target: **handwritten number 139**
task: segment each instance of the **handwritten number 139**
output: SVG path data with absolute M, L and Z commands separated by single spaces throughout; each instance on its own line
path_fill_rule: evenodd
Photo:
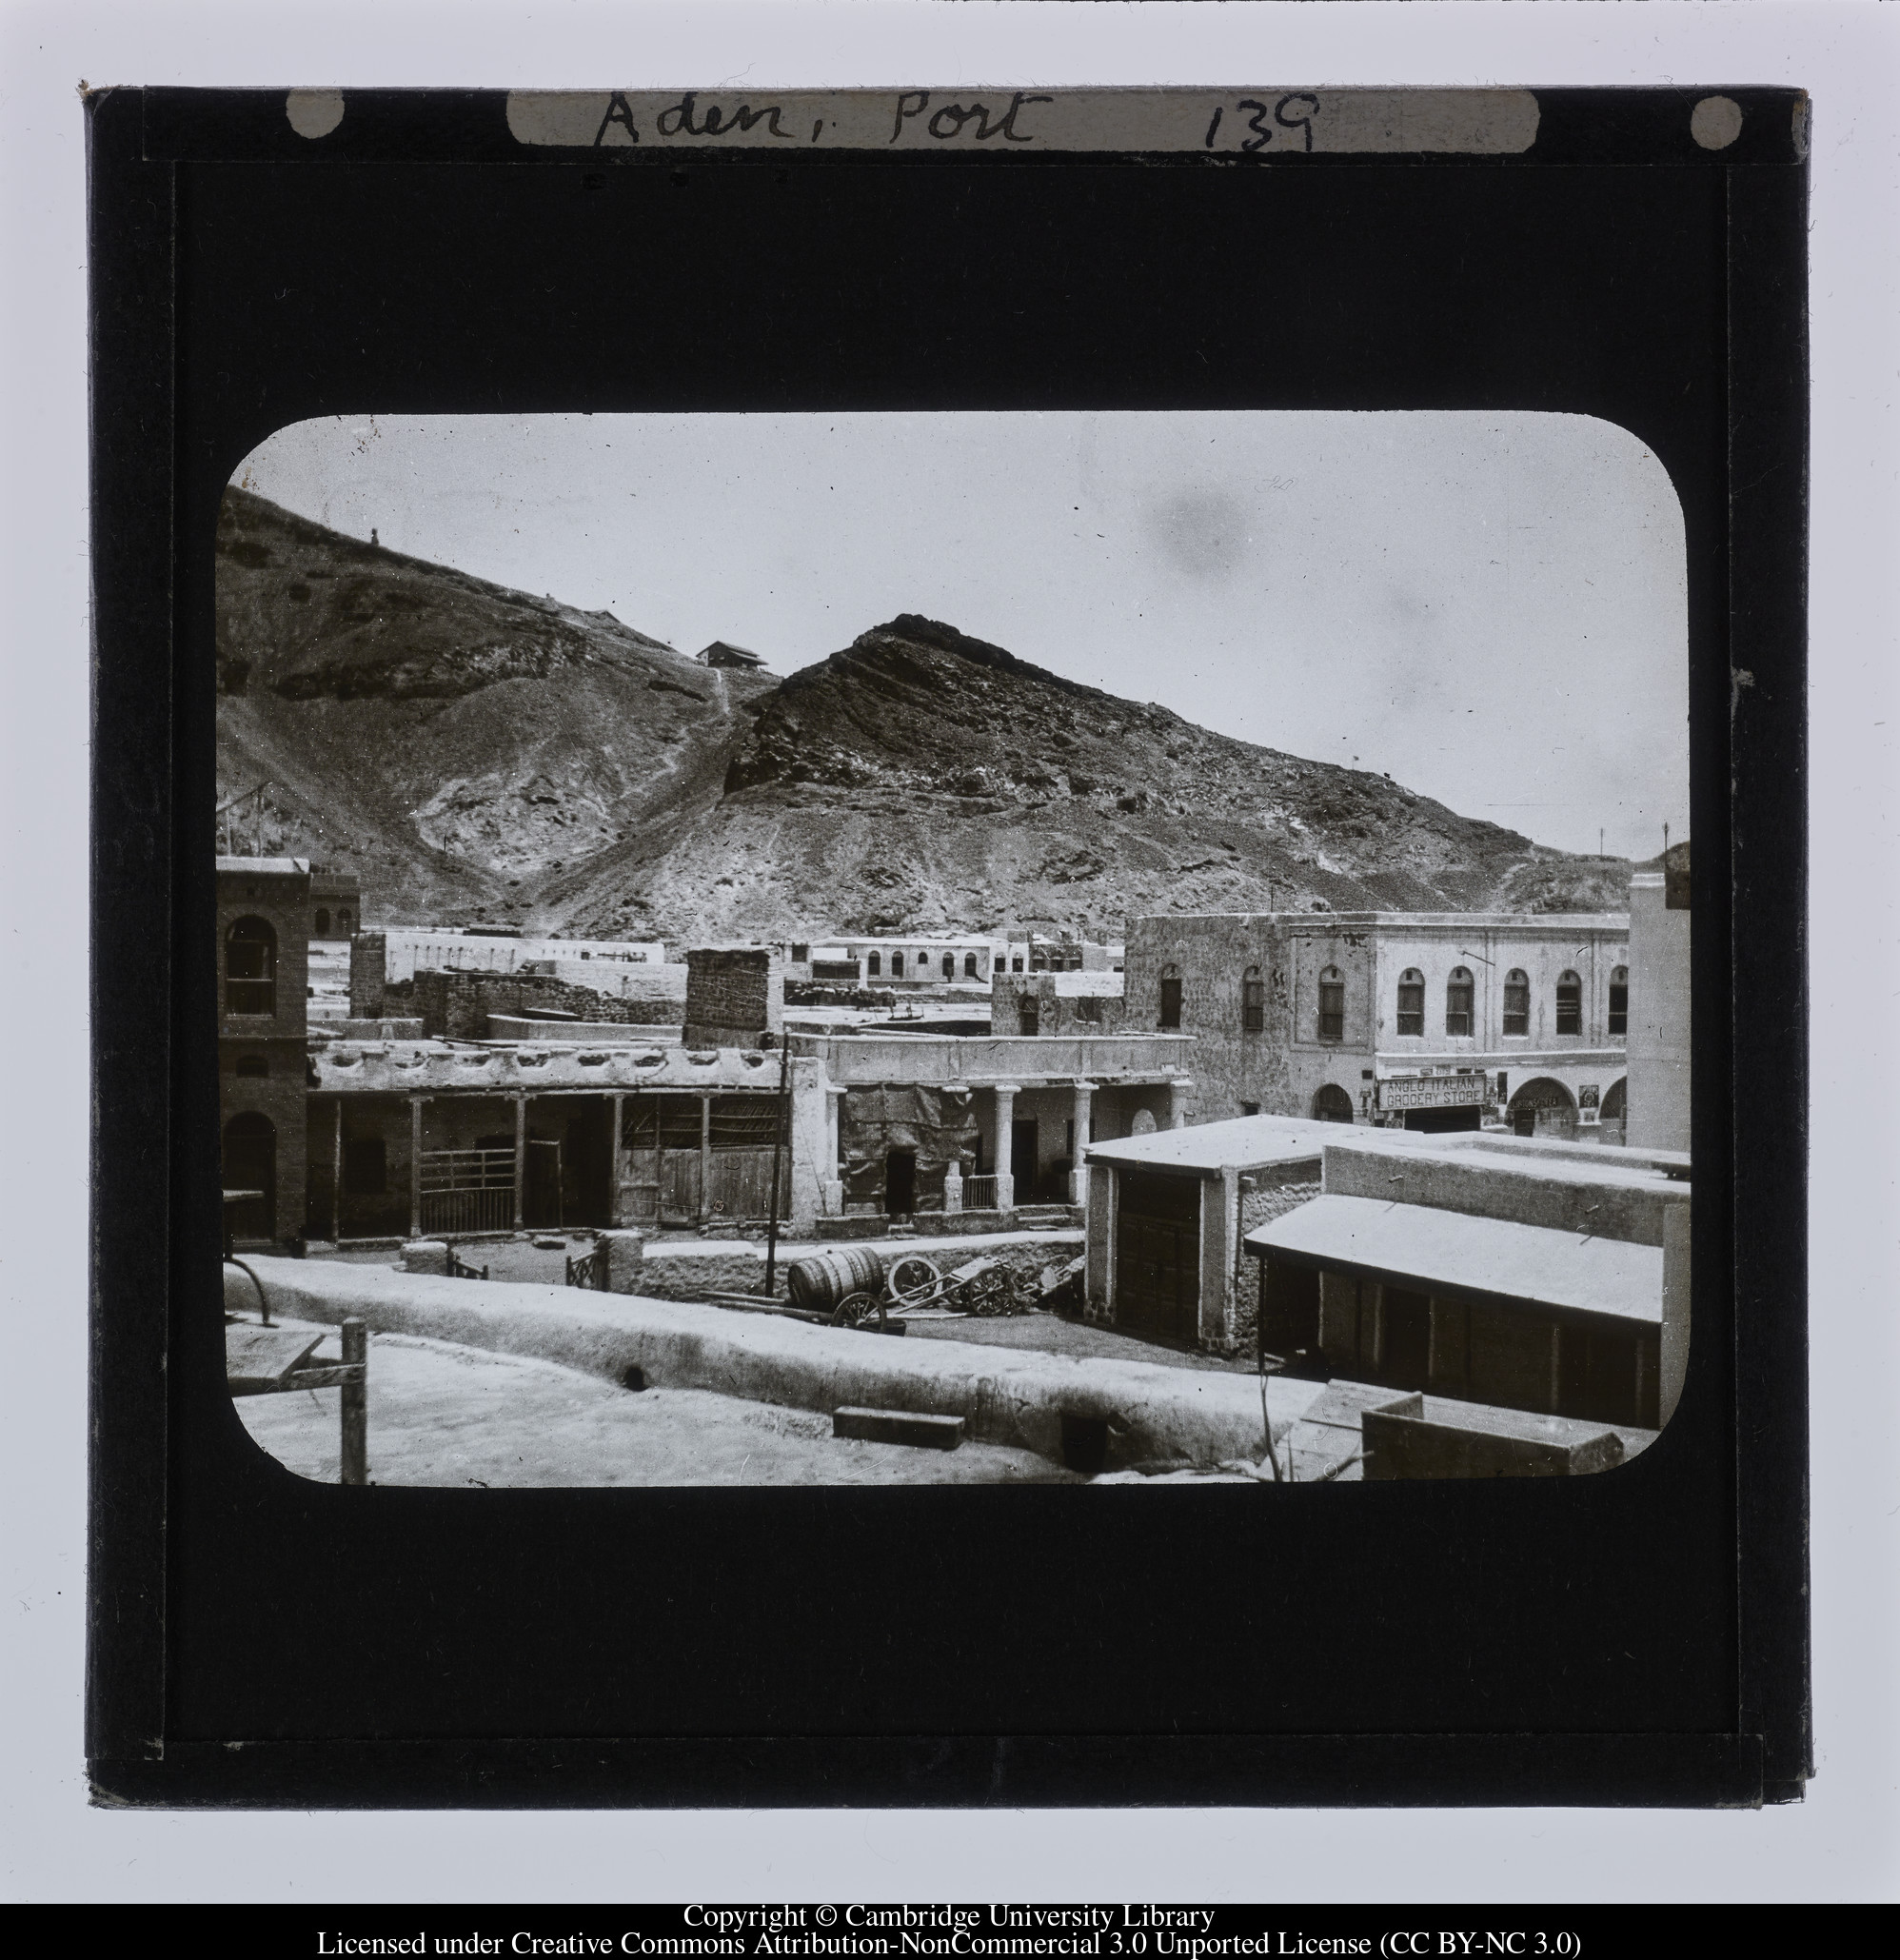
M 1309 154 L 1313 148 L 1312 118 L 1318 112 L 1320 105 L 1317 97 L 1310 93 L 1298 92 L 1281 96 L 1271 107 L 1274 123 L 1286 129 L 1300 129 L 1303 133 L 1303 149 Z M 1246 126 L 1256 133 L 1241 142 L 1240 148 L 1247 153 L 1257 151 L 1272 140 L 1275 132 L 1264 121 L 1270 111 L 1268 104 L 1254 98 L 1242 98 L 1236 105 L 1237 110 L 1253 110 Z M 1204 139 L 1204 147 L 1212 149 L 1223 114 L 1223 109 L 1216 108 Z M 1305 112 L 1289 113 L 1289 105 L 1307 105 Z

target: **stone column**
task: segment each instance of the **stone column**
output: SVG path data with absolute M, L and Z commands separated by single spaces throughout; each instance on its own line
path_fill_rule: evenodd
M 1187 1098 L 1195 1086 L 1192 1079 L 1177 1077 L 1168 1081 L 1169 1100 L 1169 1127 L 1177 1129 L 1186 1126 L 1187 1109 Z
M 1106 1161 L 1090 1164 L 1085 1172 L 1089 1181 L 1085 1243 L 1086 1257 L 1085 1286 L 1086 1311 L 1088 1318 L 1113 1321 L 1115 1203 L 1114 1172 Z
M 963 1182 L 959 1162 L 953 1161 L 946 1171 L 943 1183 L 943 1210 L 945 1214 L 960 1214 L 963 1208 Z
M 418 1094 L 409 1097 L 411 1119 L 411 1205 L 409 1238 L 419 1240 L 422 1237 L 421 1221 L 423 1113 L 424 1098 Z
M 1092 1098 L 1096 1086 L 1091 1080 L 1078 1079 L 1074 1085 L 1074 1144 L 1071 1179 L 1072 1202 L 1078 1205 L 1086 1205 L 1088 1198 L 1087 1161 L 1089 1147 Z
M 844 1202 L 843 1183 L 840 1171 L 841 1100 L 845 1092 L 843 1086 L 825 1083 L 825 1124 L 821 1187 L 823 1215 L 833 1217 L 842 1216 Z
M 999 1211 L 1007 1213 L 1015 1210 L 1015 1180 L 1013 1172 L 1011 1129 L 1014 1100 L 1019 1085 L 999 1083 L 994 1088 L 995 1109 L 996 1205 Z

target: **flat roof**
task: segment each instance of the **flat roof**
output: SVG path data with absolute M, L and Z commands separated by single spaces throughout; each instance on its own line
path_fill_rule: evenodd
M 1209 1174 L 1310 1160 L 1317 1164 L 1325 1144 L 1350 1133 L 1346 1125 L 1289 1117 L 1258 1116 L 1156 1131 L 1152 1134 L 1089 1144 L 1088 1160 L 1142 1168 L 1173 1169 Z
M 219 856 L 216 860 L 216 870 L 222 874 L 259 875 L 309 875 L 309 861 L 287 857 L 251 857 Z
M 1362 910 L 1316 912 L 1266 912 L 1141 915 L 1137 924 L 1189 926 L 1207 921 L 1241 920 L 1267 921 L 1316 929 L 1416 928 L 1458 928 L 1470 930 L 1507 930 L 1530 936 L 1546 936 L 1577 928 L 1628 932 L 1628 911 L 1532 914 L 1494 912 L 1401 912 Z
M 1661 1249 L 1426 1207 L 1338 1195 L 1321 1195 L 1244 1237 L 1249 1254 L 1289 1256 L 1294 1261 L 1417 1285 L 1418 1291 L 1486 1296 L 1613 1317 L 1626 1321 L 1659 1326 L 1662 1313 L 1663 1256 Z

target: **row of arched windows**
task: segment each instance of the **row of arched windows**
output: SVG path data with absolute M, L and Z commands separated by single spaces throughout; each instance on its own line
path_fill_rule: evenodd
M 1469 967 L 1454 967 L 1445 983 L 1443 1031 L 1446 1036 L 1469 1038 L 1475 1034 L 1475 981 Z M 1330 965 L 1317 978 L 1316 1036 L 1326 1043 L 1345 1039 L 1345 975 Z M 1401 974 L 1396 984 L 1395 1034 L 1422 1038 L 1426 1033 L 1426 980 L 1421 971 L 1410 967 Z M 1530 1035 L 1531 982 L 1523 969 L 1512 969 L 1504 979 L 1501 1032 L 1505 1037 Z M 1558 1036 L 1583 1034 L 1582 980 L 1574 971 L 1561 973 L 1554 986 L 1554 1031 Z M 1265 1031 L 1265 981 L 1259 966 L 1249 966 L 1241 980 L 1241 1028 L 1245 1034 Z M 1164 1031 L 1181 1026 L 1182 983 L 1178 966 L 1170 963 L 1161 970 L 1157 1025 Z M 1611 974 L 1608 994 L 1607 1033 L 1613 1037 L 1628 1034 L 1628 968 L 1617 965 Z
M 930 954 L 920 949 L 915 955 L 909 969 L 910 977 L 920 980 L 929 978 Z M 906 978 L 906 955 L 901 951 L 894 951 L 890 956 L 890 979 Z M 882 978 L 882 957 L 878 951 L 867 953 L 865 968 L 867 978 Z M 941 979 L 947 981 L 956 979 L 956 955 L 946 951 L 940 957 Z M 965 979 L 979 979 L 979 954 L 973 951 L 964 956 L 963 970 Z
M 1444 1033 L 1448 1036 L 1473 1035 L 1474 981 L 1469 968 L 1454 967 L 1446 982 Z M 1416 969 L 1406 969 L 1397 981 L 1395 1033 L 1400 1036 L 1424 1036 L 1426 1013 L 1424 975 Z M 1511 969 L 1503 981 L 1501 1033 L 1506 1037 L 1530 1035 L 1531 982 L 1523 969 Z M 1554 1031 L 1558 1036 L 1583 1034 L 1582 982 L 1576 972 L 1565 970 L 1554 984 Z M 1607 1032 L 1613 1035 L 1626 1035 L 1628 1016 L 1628 969 L 1620 965 L 1612 971 L 1609 989 Z
M 313 938 L 327 939 L 331 935 L 332 920 L 329 908 L 320 906 L 315 911 L 313 922 Z M 351 932 L 351 910 L 347 907 L 341 907 L 335 915 L 335 929 L 339 937 L 348 937 Z

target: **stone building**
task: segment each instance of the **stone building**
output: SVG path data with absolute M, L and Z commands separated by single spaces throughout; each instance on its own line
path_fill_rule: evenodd
M 1310 913 L 1144 917 L 1130 926 L 1122 1026 L 1196 1036 L 1197 1105 L 1190 1119 L 1206 1121 L 1263 1112 L 1426 1132 L 1500 1126 L 1521 1135 L 1621 1138 L 1625 1098 L 1625 1049 L 1630 1009 L 1629 922 L 1625 915 Z
M 1226 1350 L 1253 1341 L 1257 1293 L 1254 1274 L 1241 1254 L 1241 1236 L 1318 1194 L 1321 1152 L 1334 1128 L 1306 1119 L 1263 1116 L 1201 1124 L 1093 1145 L 1088 1159 L 1086 1311 L 1088 1317 L 1126 1332 L 1182 1347 Z
M 223 1189 L 259 1194 L 228 1205 L 227 1228 L 236 1242 L 289 1244 L 304 1235 L 306 1207 L 306 1120 L 308 962 L 311 874 L 307 861 L 294 859 L 220 857 L 215 864 L 219 952 L 218 1055 Z
M 356 874 L 312 864 L 310 875 L 308 939 L 313 941 L 348 942 L 362 924 L 360 881 Z
M 1671 847 L 1664 871 L 1637 873 L 1632 880 L 1630 930 L 1631 1004 L 1627 1139 L 1633 1147 L 1691 1150 L 1691 921 L 1688 841 Z
M 825 1210 L 844 1217 L 905 1217 L 922 1213 L 994 1212 L 1004 1216 L 1030 1205 L 1077 1205 L 1085 1201 L 1085 1160 L 1092 1143 L 1182 1124 L 1193 1087 L 1191 1040 L 1166 1036 L 951 1036 L 864 1032 L 789 1036 L 794 1052 L 821 1062 L 829 1108 L 825 1160 L 832 1170 Z
M 990 1031 L 999 1034 L 1111 1034 L 1122 1031 L 1125 1018 L 1122 973 L 1113 971 L 1078 969 L 1026 974 L 999 973 L 992 983 Z
M 1681 1387 L 1688 1342 L 1690 1192 L 1685 1159 L 1500 1137 L 1335 1136 L 1322 1152 L 1320 1195 L 1245 1236 L 1246 1252 L 1264 1265 L 1259 1296 L 1261 1337 L 1272 1351 L 1306 1355 L 1308 1373 L 1652 1433 L 1667 1420 Z
M 777 948 L 747 945 L 693 948 L 688 953 L 683 1038 L 689 1048 L 730 1046 L 758 1047 L 768 1045 L 782 1036 L 784 1008 L 784 961 Z

